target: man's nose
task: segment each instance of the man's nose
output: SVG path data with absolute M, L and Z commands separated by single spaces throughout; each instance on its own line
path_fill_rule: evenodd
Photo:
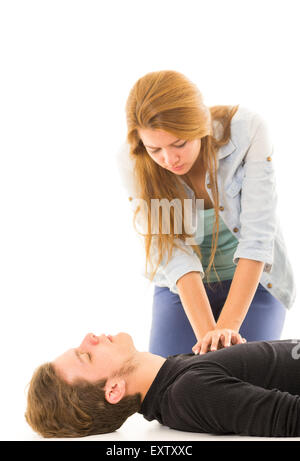
M 85 337 L 83 341 L 82 342 L 81 347 L 85 345 L 97 345 L 99 342 L 99 338 L 95 335 L 92 333 L 88 333 Z

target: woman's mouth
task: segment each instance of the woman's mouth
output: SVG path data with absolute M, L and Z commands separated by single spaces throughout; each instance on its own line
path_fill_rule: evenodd
M 182 169 L 184 165 L 183 165 L 176 167 L 170 169 L 173 171 L 178 171 Z

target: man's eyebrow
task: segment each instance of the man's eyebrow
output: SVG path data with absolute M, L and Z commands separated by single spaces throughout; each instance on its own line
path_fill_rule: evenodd
M 149 146 L 144 144 L 145 147 L 156 149 L 160 147 Z M 174 144 L 179 141 L 181 141 L 180 137 L 179 139 L 178 139 L 169 145 L 170 146 Z

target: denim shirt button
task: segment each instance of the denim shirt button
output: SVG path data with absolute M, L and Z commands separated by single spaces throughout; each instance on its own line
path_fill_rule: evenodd
M 272 288 L 272 283 L 268 283 L 267 286 L 268 288 Z
M 239 230 L 236 226 L 233 230 L 235 233 L 239 231 Z
M 219 209 L 220 211 L 224 211 L 224 207 L 222 206 L 220 206 Z
M 267 158 L 267 161 L 271 161 L 272 159 L 269 155 Z

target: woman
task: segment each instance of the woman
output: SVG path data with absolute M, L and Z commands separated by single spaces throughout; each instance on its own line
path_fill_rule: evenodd
M 127 141 L 119 152 L 120 170 L 133 204 L 135 221 L 143 227 L 142 237 L 145 243 L 146 265 L 145 276 L 155 283 L 149 352 L 166 357 L 181 353 L 201 353 L 243 342 L 244 338 L 249 341 L 280 339 L 287 309 L 291 308 L 295 299 L 295 285 L 292 270 L 276 213 L 277 198 L 272 157 L 273 151 L 265 121 L 256 113 L 242 106 L 222 106 L 206 107 L 197 86 L 179 72 L 173 71 L 149 72 L 137 81 L 131 90 L 126 105 L 127 129 Z M 184 208 L 184 199 L 202 199 L 203 212 L 196 207 L 196 217 L 204 217 L 204 222 L 198 219 L 195 233 L 186 231 L 184 217 L 192 217 Z M 176 207 L 169 206 L 170 229 L 166 233 L 164 227 L 166 219 L 159 208 L 159 218 L 153 218 L 151 199 L 165 200 L 169 204 L 175 199 Z M 152 232 L 153 219 L 157 228 Z M 148 273 L 148 264 L 152 267 Z

